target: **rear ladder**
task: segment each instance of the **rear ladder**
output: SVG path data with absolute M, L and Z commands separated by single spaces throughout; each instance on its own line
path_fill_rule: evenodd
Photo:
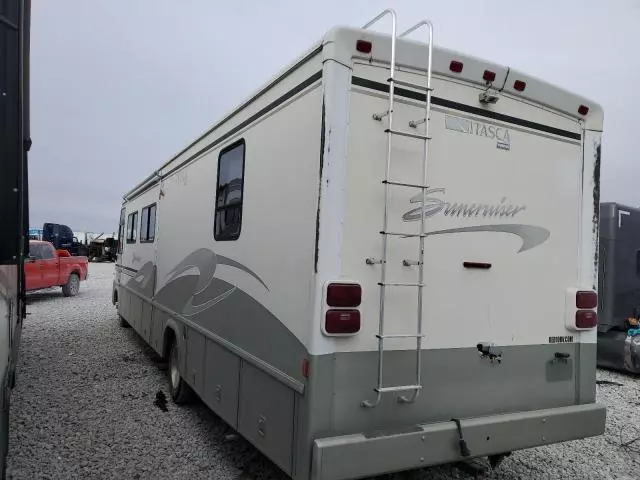
M 390 75 L 388 79 L 389 87 L 388 110 L 380 114 L 374 114 L 373 119 L 380 121 L 387 116 L 387 150 L 385 176 L 382 182 L 384 186 L 384 207 L 382 227 L 382 255 L 381 259 L 367 258 L 366 263 L 371 265 L 380 264 L 380 277 L 379 288 L 380 302 L 379 306 L 378 351 L 377 385 L 374 389 L 377 397 L 373 400 L 362 400 L 362 406 L 372 408 L 379 404 L 384 393 L 397 392 L 412 392 L 397 399 L 402 403 L 411 403 L 416 400 L 422 388 L 421 369 L 421 357 L 423 334 L 424 244 L 424 240 L 426 236 L 424 211 L 426 198 L 427 180 L 427 167 L 430 141 L 429 130 L 432 88 L 431 84 L 432 68 L 433 25 L 427 20 L 423 20 L 398 36 L 396 32 L 396 12 L 388 8 L 362 27 L 367 29 L 387 15 L 391 16 L 392 25 Z M 428 65 L 426 73 L 426 86 L 403 81 L 396 79 L 396 39 L 405 37 L 423 26 L 428 29 Z M 406 385 L 385 385 L 383 381 L 385 339 L 416 338 L 416 348 L 415 383 Z M 417 288 L 417 332 L 389 334 L 384 333 L 386 288 Z M 419 233 L 388 232 L 389 191 L 391 187 L 418 189 L 422 191 L 420 226 Z M 418 184 L 393 181 L 390 174 L 392 157 L 392 140 L 394 136 L 401 136 L 418 140 L 423 142 L 422 182 Z M 389 252 L 389 239 L 392 235 L 402 238 L 418 238 L 419 243 L 418 260 L 404 259 L 403 265 L 418 265 L 418 280 L 414 283 L 388 282 L 386 269 Z M 393 120 L 394 104 L 394 91 L 396 84 L 426 92 L 424 119 L 409 122 L 409 127 L 415 129 L 424 122 L 424 134 L 394 128 Z

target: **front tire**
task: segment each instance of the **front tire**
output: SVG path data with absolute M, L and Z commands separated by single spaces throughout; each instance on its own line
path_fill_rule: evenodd
M 179 404 L 188 404 L 193 398 L 193 391 L 189 385 L 183 380 L 179 372 L 179 352 L 176 340 L 174 340 L 171 345 L 169 353 L 169 359 L 167 372 L 168 376 L 169 389 L 171 397 L 174 403 Z
M 80 286 L 80 277 L 75 273 L 71 273 L 68 280 L 67 284 L 62 287 L 62 292 L 65 297 L 70 297 L 75 296 L 78 294 Z

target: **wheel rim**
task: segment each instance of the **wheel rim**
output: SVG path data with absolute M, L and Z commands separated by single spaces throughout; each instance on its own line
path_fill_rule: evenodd
M 79 289 L 79 281 L 78 277 L 74 275 L 74 276 L 71 277 L 71 282 L 70 289 L 71 291 L 74 295 L 78 293 Z
M 177 388 L 179 383 L 180 377 L 178 369 L 177 348 L 173 347 L 171 352 L 170 361 L 170 379 L 173 390 Z

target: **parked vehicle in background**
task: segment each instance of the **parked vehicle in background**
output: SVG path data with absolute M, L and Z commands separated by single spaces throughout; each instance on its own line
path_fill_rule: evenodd
M 81 256 L 71 256 L 68 251 L 59 249 L 57 251 L 51 243 L 42 241 L 29 241 L 29 256 L 25 263 L 26 290 L 30 291 L 58 286 L 62 287 L 63 296 L 75 296 L 79 292 L 80 282 L 86 280 L 88 272 L 88 258 Z
M 362 29 L 336 28 L 271 82 L 124 196 L 120 226 L 123 237 L 112 296 L 123 324 L 132 326 L 168 363 L 168 384 L 174 402 L 186 402 L 192 392 L 294 479 L 350 480 L 488 455 L 495 465 L 513 450 L 603 434 L 606 408 L 596 403 L 597 245 L 602 110 L 597 104 L 511 68 L 438 47 Z
M 602 203 L 600 209 L 599 270 L 598 353 L 598 365 L 602 367 L 628 371 L 636 374 L 640 373 L 640 208 L 613 203 Z
M 42 228 L 29 228 L 28 231 L 28 238 L 31 240 L 42 240 L 43 230 Z
M 76 237 L 70 227 L 66 225 L 53 223 L 45 223 L 43 226 L 43 231 L 42 240 L 52 243 L 56 249 L 62 249 L 67 250 L 72 256 L 86 256 L 88 253 L 88 246 Z
M 113 235 L 105 235 L 102 233 L 90 242 L 87 256 L 90 262 L 98 262 L 107 261 L 112 262 L 116 260 L 117 252 L 117 241 Z
M 0 91 L 2 95 L 0 102 L 0 316 L 0 478 L 5 479 L 6 458 L 8 443 L 10 394 L 15 381 L 15 368 L 19 349 L 21 326 L 26 314 L 25 284 L 23 262 L 27 247 L 29 209 L 28 204 L 28 170 L 27 153 L 31 145 L 29 126 L 29 53 L 30 0 L 0 0 Z

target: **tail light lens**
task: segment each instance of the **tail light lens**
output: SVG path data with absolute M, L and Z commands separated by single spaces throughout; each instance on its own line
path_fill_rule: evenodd
M 517 91 L 524 91 L 526 87 L 526 82 L 520 80 L 516 80 L 514 83 L 513 88 Z
M 598 296 L 595 290 L 582 290 L 571 288 L 566 291 L 565 310 L 565 324 L 568 329 L 573 330 L 587 330 L 592 329 L 597 326 L 598 320 L 597 308 L 598 304 Z
M 325 329 L 326 333 L 334 335 L 347 335 L 359 332 L 361 325 L 360 311 L 356 310 L 338 310 L 332 309 L 327 311 L 325 318 Z
M 457 73 L 461 73 L 463 69 L 463 63 L 458 61 L 457 61 L 454 60 L 450 62 L 450 70 L 453 72 Z
M 357 307 L 360 305 L 361 301 L 362 290 L 360 285 L 356 284 L 330 283 L 327 288 L 327 305 L 331 307 L 338 307 L 342 308 L 349 307 Z
M 486 70 L 485 70 L 483 74 L 483 80 L 485 80 L 487 82 L 492 82 L 494 81 L 496 77 L 496 73 L 492 71 Z
M 372 49 L 372 43 L 368 41 L 362 40 L 358 40 L 356 43 L 356 50 L 363 53 L 370 53 Z
M 597 306 L 597 293 L 593 291 L 578 291 L 576 294 L 576 307 L 579 309 L 595 309 Z
M 592 310 L 578 310 L 575 315 L 575 324 L 577 328 L 583 329 L 592 328 L 597 325 L 597 313 Z

